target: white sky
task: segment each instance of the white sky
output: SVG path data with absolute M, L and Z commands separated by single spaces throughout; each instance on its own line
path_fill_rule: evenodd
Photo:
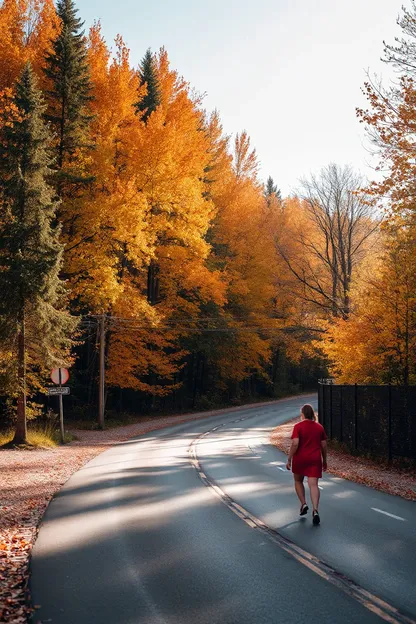
M 395 21 L 401 10 L 402 0 L 213 0 L 207 1 L 193 0 L 77 0 L 81 16 L 88 24 L 100 17 L 106 38 L 110 43 L 116 34 L 121 32 L 131 50 L 133 63 L 137 65 L 147 48 L 166 47 L 173 66 L 200 92 L 206 92 L 206 109 L 218 108 L 226 133 L 231 134 L 246 128 L 259 155 L 262 179 L 271 174 L 285 196 L 295 189 L 299 178 L 332 162 L 352 165 L 370 177 L 374 175 L 368 164 L 376 164 L 369 154 L 364 132 L 355 115 L 355 108 L 366 103 L 361 91 L 367 69 L 387 78 L 391 71 L 380 61 L 384 40 L 391 43 L 401 32 Z

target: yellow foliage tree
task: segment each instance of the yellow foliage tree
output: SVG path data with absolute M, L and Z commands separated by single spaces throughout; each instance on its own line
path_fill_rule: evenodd
M 414 245 L 408 236 L 403 236 L 400 241 L 391 240 L 389 252 L 385 255 L 383 266 L 379 268 L 379 274 L 357 293 L 353 312 L 348 320 L 340 320 L 329 327 L 325 339 L 321 345 L 332 363 L 332 372 L 341 383 L 390 383 L 407 384 L 416 382 L 416 257 Z
M 224 301 L 224 287 L 219 272 L 211 271 L 207 264 L 210 247 L 205 239 L 214 211 L 213 203 L 204 194 L 204 171 L 209 159 L 207 138 L 203 130 L 203 115 L 198 100 L 191 97 L 189 86 L 170 69 L 166 52 L 162 50 L 157 58 L 158 80 L 161 92 L 161 104 L 144 121 L 138 116 L 123 126 L 118 148 L 121 156 L 118 178 L 131 180 L 131 190 L 136 190 L 137 207 L 130 213 L 137 230 L 133 241 L 137 251 L 123 236 L 122 271 L 118 273 L 118 296 L 112 301 L 111 312 L 114 317 L 109 352 L 108 379 L 110 383 L 157 394 L 164 394 L 174 389 L 173 376 L 180 368 L 185 352 L 180 343 L 180 338 L 187 335 L 186 323 L 191 323 L 198 315 L 201 303 L 213 300 L 220 304 Z M 149 274 L 158 282 L 158 301 L 153 301 L 148 288 Z M 179 317 L 185 321 L 185 327 L 175 326 L 175 320 Z M 126 219 L 120 214 L 120 226 L 126 226 Z M 146 92 L 136 89 L 136 100 Z M 127 227 L 125 234 L 131 237 L 131 229 Z M 140 239 L 138 228 L 146 234 Z M 138 248 L 141 240 L 145 247 Z
M 80 308 L 99 313 L 111 310 L 124 290 L 122 279 L 129 262 L 138 271 L 149 256 L 149 234 L 146 222 L 148 212 L 146 199 L 140 191 L 137 177 L 131 167 L 128 142 L 140 132 L 139 124 L 135 116 L 133 106 L 137 98 L 138 82 L 137 76 L 129 64 L 128 51 L 121 38 L 116 39 L 116 52 L 113 60 L 102 37 L 100 27 L 96 25 L 90 30 L 89 45 L 89 64 L 93 89 L 91 107 L 92 120 L 90 130 L 93 148 L 88 155 L 90 172 L 94 181 L 83 195 L 77 217 L 77 228 L 67 232 L 66 262 L 65 270 L 71 281 L 72 298 L 78 300 Z
M 219 334 L 214 348 L 209 348 L 209 361 L 217 367 L 222 385 L 226 386 L 228 381 L 239 382 L 255 373 L 262 375 L 271 355 L 271 337 L 279 324 L 273 319 L 274 309 L 273 300 L 275 293 L 273 278 L 275 272 L 276 258 L 273 237 L 275 214 L 269 210 L 263 196 L 263 190 L 257 178 L 258 165 L 255 151 L 250 148 L 250 140 L 245 132 L 237 135 L 231 161 L 227 156 L 227 143 L 220 138 L 218 119 L 213 117 L 210 130 L 213 142 L 212 152 L 215 156 L 210 174 L 209 190 L 214 203 L 218 208 L 210 236 L 212 243 L 211 263 L 215 266 L 220 267 L 227 282 L 227 304 L 217 313 L 224 332 Z

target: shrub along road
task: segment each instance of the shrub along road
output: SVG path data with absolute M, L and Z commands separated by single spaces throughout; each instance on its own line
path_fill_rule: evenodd
M 48 508 L 33 552 L 31 585 L 35 604 L 39 605 L 34 621 L 86 624 L 114 622 L 121 624 L 168 624 L 305 622 L 370 623 L 387 619 L 391 622 L 412 622 L 416 615 L 414 596 L 416 531 L 412 522 L 413 503 L 328 475 L 323 479 L 322 526 L 313 528 L 310 518 L 300 519 L 289 472 L 284 470 L 285 455 L 268 443 L 272 428 L 296 414 L 305 397 L 298 397 L 270 406 L 250 408 L 180 425 L 120 444 L 95 458 L 71 478 Z M 394 612 L 397 606 L 405 615 Z

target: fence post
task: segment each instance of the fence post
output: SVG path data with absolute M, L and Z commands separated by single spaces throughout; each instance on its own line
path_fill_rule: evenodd
M 343 387 L 341 384 L 340 389 L 340 442 L 343 443 L 343 410 L 342 391 Z
M 355 384 L 354 397 L 354 447 L 356 451 L 358 448 L 358 393 L 357 384 Z
M 318 381 L 318 418 L 319 418 L 321 423 L 322 423 L 323 417 L 323 410 L 322 391 L 322 386 L 320 381 Z
M 388 399 L 388 459 L 390 463 L 392 460 L 392 404 L 392 392 L 391 385 L 389 382 Z
M 332 441 L 333 435 L 333 423 L 332 404 L 332 384 L 329 385 L 330 403 L 330 438 Z

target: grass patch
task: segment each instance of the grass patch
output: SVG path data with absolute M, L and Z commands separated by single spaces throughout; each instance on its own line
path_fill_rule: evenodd
M 61 441 L 60 431 L 54 422 L 48 422 L 44 424 L 28 424 L 27 443 L 27 448 L 54 448 L 60 445 Z M 11 448 L 10 443 L 12 442 L 14 435 L 14 429 L 10 429 L 6 431 L 0 431 L 0 447 L 6 447 Z M 65 444 L 77 439 L 71 432 L 65 432 Z
M 0 431 L 0 447 L 4 446 L 10 442 L 12 442 L 11 441 L 13 437 L 13 431 L 9 430 L 7 431 Z

